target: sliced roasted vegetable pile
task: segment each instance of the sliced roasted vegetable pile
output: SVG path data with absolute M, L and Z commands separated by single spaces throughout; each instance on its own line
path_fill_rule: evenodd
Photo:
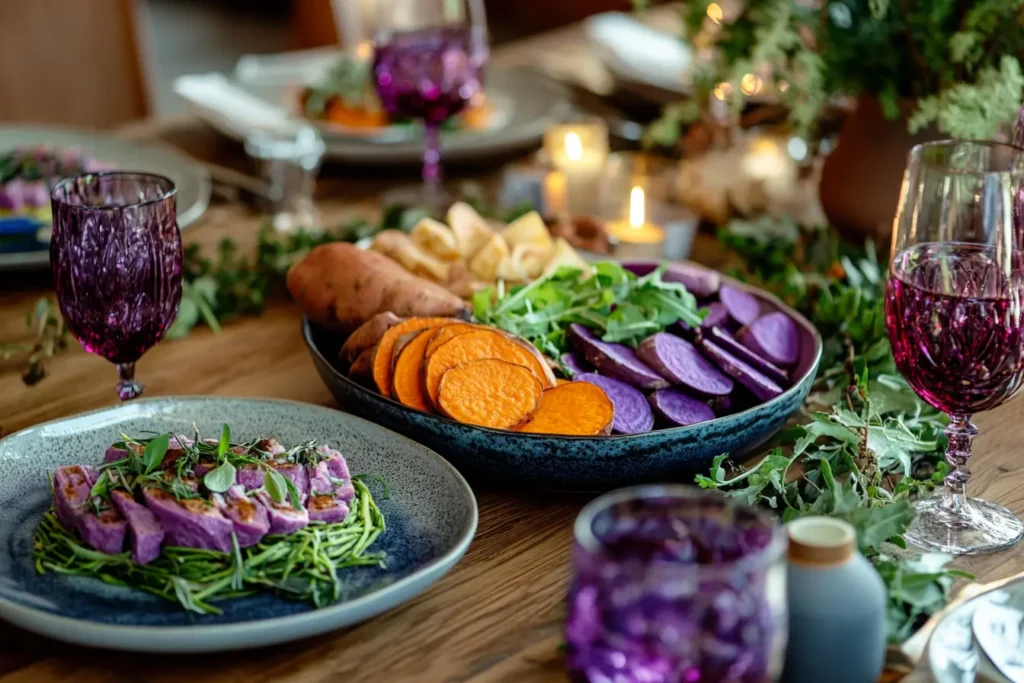
M 418 410 L 440 414 L 464 423 L 486 427 L 539 433 L 608 434 L 614 417 L 613 404 L 601 388 L 574 383 L 559 385 L 546 359 L 531 343 L 494 328 L 447 318 L 411 318 L 402 320 L 387 312 L 373 317 L 350 336 L 340 351 L 340 362 L 349 365 L 352 378 L 373 385 L 380 393 Z
M 795 321 L 745 290 L 721 282 L 716 272 L 680 263 L 639 277 L 615 263 L 606 262 L 580 269 L 564 268 L 534 283 L 504 292 L 484 292 L 473 300 L 478 324 L 446 317 L 401 318 L 389 312 L 377 314 L 349 335 L 338 358 L 352 378 L 373 385 L 380 393 L 418 410 L 437 413 L 468 424 L 526 432 L 573 435 L 640 434 L 661 427 L 687 426 L 745 409 L 778 396 L 791 384 L 790 373 L 799 359 L 800 339 Z M 573 382 L 557 383 L 549 366 L 554 365 Z M 698 311 L 697 296 L 706 306 Z M 538 346 L 554 360 L 545 359 Z

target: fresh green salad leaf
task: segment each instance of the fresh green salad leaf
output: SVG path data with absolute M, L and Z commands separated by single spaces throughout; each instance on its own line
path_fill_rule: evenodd
M 528 285 L 515 287 L 505 292 L 501 286 L 479 292 L 472 298 L 474 313 L 478 320 L 527 339 L 550 357 L 557 358 L 567 349 L 566 332 L 570 324 L 579 323 L 596 330 L 605 341 L 625 343 L 634 347 L 647 337 L 681 321 L 689 325 L 699 325 L 701 320 L 694 298 L 682 284 L 662 281 L 663 267 L 639 278 L 615 262 L 594 263 L 587 271 L 565 267 Z

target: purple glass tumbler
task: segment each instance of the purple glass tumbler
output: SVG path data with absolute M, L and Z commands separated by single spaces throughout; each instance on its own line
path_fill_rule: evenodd
M 182 293 L 183 250 L 176 215 L 176 188 L 168 178 L 144 173 L 110 172 L 78 176 L 60 181 L 51 192 L 53 223 L 50 256 L 58 302 L 69 329 L 88 352 L 99 355 L 116 364 L 120 379 L 117 387 L 120 400 L 136 398 L 143 390 L 134 377 L 136 361 L 163 336 L 176 317 Z
M 594 683 L 773 683 L 780 675 L 787 631 L 785 571 L 785 535 L 770 515 L 717 494 L 679 485 L 635 487 L 612 492 L 589 503 L 576 519 L 574 556 L 575 574 L 569 595 L 566 626 L 567 664 L 573 680 Z

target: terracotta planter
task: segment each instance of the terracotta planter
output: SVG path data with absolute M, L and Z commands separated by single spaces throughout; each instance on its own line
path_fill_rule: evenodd
M 873 237 L 882 249 L 888 245 L 908 152 L 915 144 L 943 137 L 935 129 L 929 129 L 914 135 L 908 134 L 906 117 L 890 120 L 885 117 L 876 99 L 863 96 L 858 101 L 856 109 L 845 121 L 837 146 L 825 160 L 820 185 L 820 198 L 823 209 L 831 224 L 851 238 Z

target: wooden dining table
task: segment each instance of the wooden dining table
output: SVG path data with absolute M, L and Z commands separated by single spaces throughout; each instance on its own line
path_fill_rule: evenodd
M 383 683 L 453 681 L 488 683 L 565 680 L 561 647 L 574 518 L 592 495 L 474 486 L 479 505 L 479 529 L 463 561 L 431 588 L 410 602 L 354 627 L 297 642 L 255 650 L 183 656 L 121 653 L 70 646 L 0 622 L 0 683 L 80 683 L 161 682 L 224 683 L 274 681 L 285 683 Z M 260 316 L 228 320 L 219 334 L 199 326 L 184 339 L 164 341 L 146 353 L 136 369 L 147 396 L 202 395 L 279 398 L 332 407 L 338 406 L 316 373 L 300 333 L 300 310 L 286 299 L 274 299 Z M 71 339 L 70 348 L 48 361 L 46 378 L 31 387 L 21 381 L 22 358 L 0 361 L 0 433 L 7 434 L 44 422 L 116 403 L 114 366 L 85 352 Z M 978 417 L 971 492 L 1024 516 L 1024 400 L 1018 399 Z M 328 168 L 318 190 L 325 225 L 356 216 L 372 218 L 381 210 L 380 194 L 397 180 Z M 239 159 L 239 146 L 220 137 L 186 115 L 177 119 L 146 122 L 123 131 L 124 135 L 178 146 L 206 161 L 221 163 Z M 28 340 L 24 317 L 38 299 L 52 292 L 48 273 L 0 274 L 0 342 Z M 185 242 L 211 247 L 227 235 L 244 247 L 254 245 L 261 216 L 239 202 L 217 202 L 183 234 Z M 1023 545 L 996 554 L 958 558 L 953 565 L 972 572 L 978 581 L 996 580 L 1024 571 Z M 720 253 L 712 236 L 699 237 L 694 256 L 713 265 Z M 494 177 L 471 170 L 475 179 Z

